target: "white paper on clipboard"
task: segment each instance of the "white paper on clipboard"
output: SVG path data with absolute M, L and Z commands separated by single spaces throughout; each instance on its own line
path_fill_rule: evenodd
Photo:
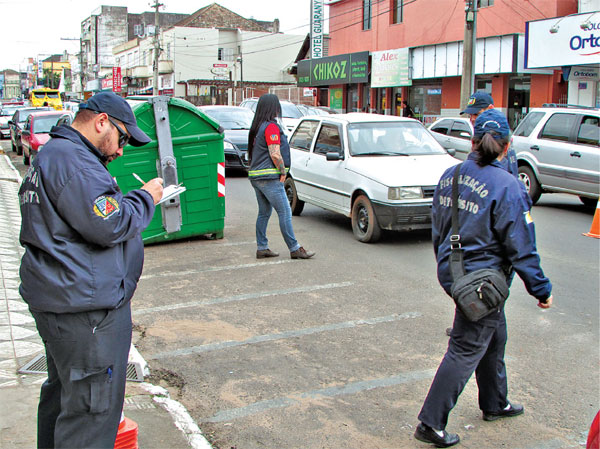
M 179 185 L 172 184 L 164 188 L 163 193 L 163 195 L 161 199 L 157 204 L 161 204 L 179 195 L 185 191 L 186 191 L 186 187 Z

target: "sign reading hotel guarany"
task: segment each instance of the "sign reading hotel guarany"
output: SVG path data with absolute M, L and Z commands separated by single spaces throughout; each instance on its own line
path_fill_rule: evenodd
M 323 57 L 323 43 L 324 7 L 323 0 L 311 0 L 311 24 L 310 28 L 311 50 L 311 58 L 315 59 Z

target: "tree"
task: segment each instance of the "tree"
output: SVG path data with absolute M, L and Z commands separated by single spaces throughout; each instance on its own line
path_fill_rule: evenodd
M 49 69 L 43 69 L 43 74 L 42 83 L 44 87 L 51 88 L 58 88 L 60 81 L 60 74 L 52 71 Z

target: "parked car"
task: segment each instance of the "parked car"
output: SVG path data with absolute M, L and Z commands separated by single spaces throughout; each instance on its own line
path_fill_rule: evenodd
M 586 206 L 595 207 L 600 195 L 600 153 L 599 149 L 600 127 L 600 108 L 562 107 L 551 105 L 547 107 L 532 108 L 513 133 L 510 144 L 515 151 L 519 168 L 519 176 L 525 185 L 533 202 L 537 202 L 542 193 L 551 192 L 567 193 L 577 195 Z
M 285 100 L 280 100 L 282 111 L 282 120 L 285 130 L 288 134 L 292 132 L 295 127 L 298 123 L 301 117 L 305 115 L 295 104 Z M 254 113 L 259 99 L 254 97 L 245 100 L 240 103 L 240 107 L 244 107 L 249 109 Z
M 217 122 L 224 129 L 225 141 L 225 163 L 226 168 L 239 169 L 247 170 L 247 159 L 248 135 L 254 115 L 250 109 L 242 107 L 230 106 L 199 106 L 198 109 Z
M 433 123 L 428 128 L 434 137 L 442 147 L 448 151 L 454 157 L 461 160 L 466 160 L 468 155 L 471 151 L 471 141 L 473 133 L 472 125 L 469 118 L 457 117 L 449 117 L 439 119 Z
M 374 242 L 378 240 L 382 229 L 402 231 L 430 228 L 432 199 L 435 188 L 444 170 L 456 164 L 458 160 L 448 155 L 420 122 L 411 119 L 362 113 L 350 113 L 306 118 L 301 120 L 290 139 L 291 169 L 285 183 L 286 191 L 294 216 L 301 213 L 306 202 L 350 217 L 354 236 L 361 242 Z
M 313 115 L 328 115 L 336 113 L 334 110 L 328 108 L 311 106 L 306 105 L 302 104 L 297 104 L 298 109 L 302 112 L 304 116 Z
M 17 109 L 8 123 L 9 125 L 12 151 L 16 151 L 18 156 L 22 154 L 21 137 L 21 133 L 28 116 L 33 112 L 50 111 L 55 110 L 51 107 L 29 107 L 25 108 Z
M 14 104 L 9 105 L 3 104 L 0 110 L 0 139 L 6 138 L 10 137 L 10 130 L 8 122 L 9 122 L 17 109 L 21 109 L 25 107 L 24 105 L 12 105 Z
M 23 156 L 23 161 L 24 165 L 29 165 L 30 161 L 34 158 L 46 142 L 50 139 L 49 132 L 56 125 L 58 121 L 66 117 L 71 118 L 73 113 L 69 111 L 57 111 L 53 112 L 47 111 L 42 112 L 33 112 L 28 117 L 21 133 L 21 144 Z

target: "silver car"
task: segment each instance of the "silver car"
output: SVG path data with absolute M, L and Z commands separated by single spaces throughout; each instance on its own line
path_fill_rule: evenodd
M 595 108 L 569 107 L 560 107 L 550 105 L 540 108 L 532 108 L 528 114 L 515 131 L 511 140 L 511 145 L 516 154 L 519 168 L 519 176 L 525 185 L 534 204 L 544 192 L 557 192 L 577 195 L 586 206 L 595 207 L 600 194 L 600 152 L 599 148 L 600 128 L 600 110 Z
M 466 160 L 468 155 L 471 151 L 471 141 L 473 133 L 473 129 L 469 118 L 457 117 L 440 118 L 428 127 L 434 137 L 451 155 L 460 160 Z

